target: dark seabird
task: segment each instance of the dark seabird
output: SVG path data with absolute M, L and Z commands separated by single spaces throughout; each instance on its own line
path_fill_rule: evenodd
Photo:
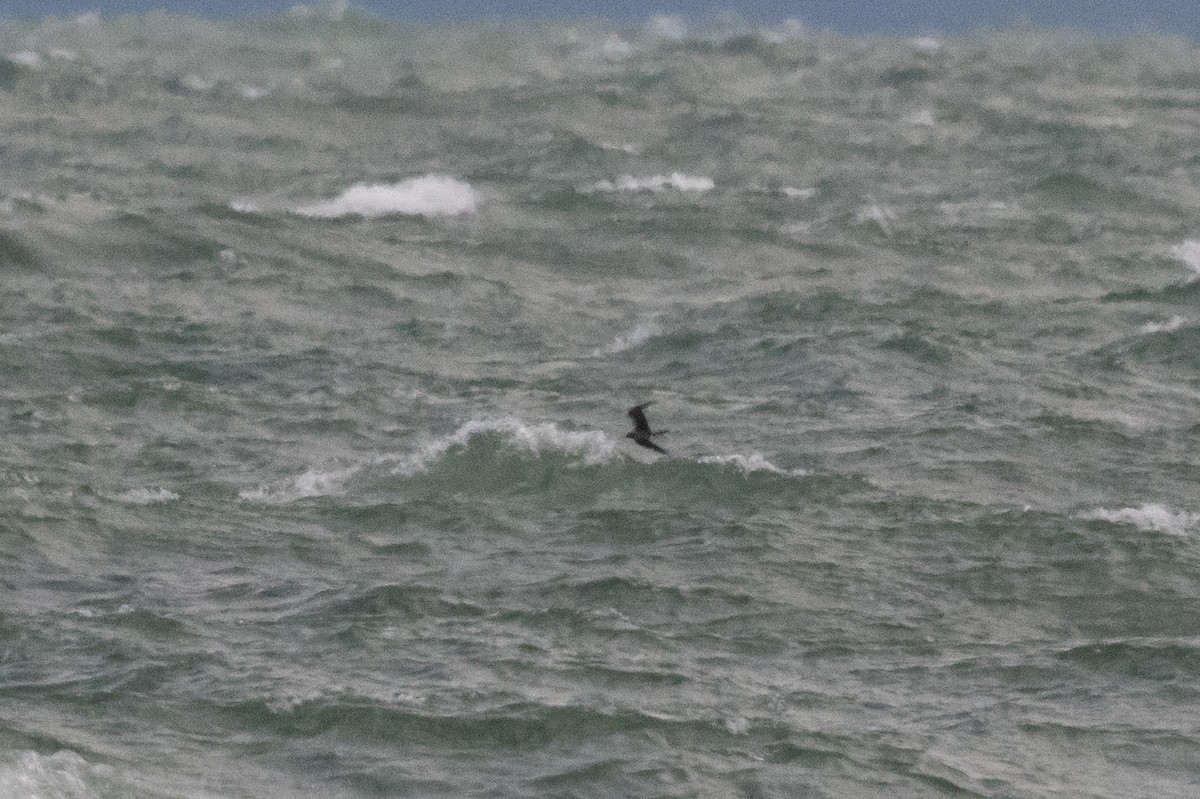
M 646 418 L 643 409 L 649 406 L 652 402 L 648 402 L 629 408 L 627 415 L 634 421 L 634 430 L 627 433 L 627 437 L 633 439 L 637 444 L 667 455 L 666 450 L 651 441 L 651 436 L 665 434 L 667 430 L 652 431 Z

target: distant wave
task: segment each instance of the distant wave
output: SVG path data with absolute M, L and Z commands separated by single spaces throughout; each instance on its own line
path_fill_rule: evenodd
M 658 175 L 639 177 L 624 174 L 615 181 L 603 180 L 586 187 L 582 193 L 604 192 L 608 193 L 617 192 L 637 193 L 644 192 L 659 193 L 669 190 L 701 193 L 711 191 L 716 185 L 711 178 L 703 176 L 693 176 L 674 171 L 670 176 Z
M 143 488 L 136 488 L 108 497 L 116 501 L 129 504 L 142 505 L 162 504 L 179 500 L 180 495 L 176 493 L 160 487 L 155 489 Z
M 385 469 L 396 477 L 411 478 L 438 472 L 448 459 L 461 455 L 467 468 L 479 477 L 495 469 L 493 458 L 519 458 L 527 461 L 530 468 L 559 468 L 564 465 L 597 466 L 615 462 L 624 464 L 629 460 L 621 457 L 621 440 L 601 430 L 567 430 L 552 422 L 527 423 L 513 416 L 470 419 L 448 435 L 426 440 L 405 453 L 382 455 L 359 463 L 337 468 L 310 468 L 296 476 L 277 480 L 240 491 L 238 497 L 244 501 L 268 504 L 285 504 L 311 498 L 344 494 L 350 481 L 359 475 Z M 787 469 L 774 464 L 759 452 L 703 456 L 698 458 L 674 457 L 661 461 L 666 468 L 713 467 L 735 471 L 743 476 L 762 473 L 791 477 L 808 476 L 809 472 L 803 469 Z M 169 502 L 170 496 L 147 492 L 123 501 Z M 444 475 L 457 480 L 464 479 L 459 466 Z M 538 467 L 532 465 L 548 455 L 550 460 Z M 513 462 L 510 467 L 519 471 L 522 467 Z
M 429 472 L 456 450 L 472 448 L 480 439 L 498 439 L 502 447 L 510 448 L 515 452 L 536 456 L 551 452 L 581 458 L 584 465 L 604 463 L 617 455 L 617 442 L 600 431 L 568 431 L 553 423 L 527 424 L 513 417 L 470 419 L 449 435 L 425 441 L 409 453 L 386 455 L 340 468 L 310 468 L 296 476 L 273 481 L 240 491 L 238 497 L 244 501 L 267 504 L 286 504 L 306 499 L 344 494 L 350 480 L 373 469 L 387 468 L 394 476 L 413 477 Z
M 247 198 L 235 199 L 228 204 L 231 209 L 239 214 L 256 215 L 275 213 L 290 213 L 311 218 L 331 219 L 352 216 L 375 218 L 395 216 L 451 217 L 476 212 L 481 196 L 470 184 L 445 174 L 428 174 L 392 184 L 354 184 L 333 199 L 296 206 L 290 206 L 275 202 L 262 202 Z

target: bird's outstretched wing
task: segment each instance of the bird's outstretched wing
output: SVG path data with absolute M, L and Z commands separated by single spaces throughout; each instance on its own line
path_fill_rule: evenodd
M 647 439 L 637 439 L 636 443 L 656 451 L 663 454 L 667 454 L 667 451 L 661 447 Z

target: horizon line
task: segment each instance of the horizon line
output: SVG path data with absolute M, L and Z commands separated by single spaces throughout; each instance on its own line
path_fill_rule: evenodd
M 581 14 L 564 8 L 553 11 L 490 9 L 482 13 L 459 13 L 444 10 L 439 13 L 413 13 L 411 8 L 396 14 L 352 3 L 294 3 L 289 7 L 209 9 L 185 8 L 148 7 L 117 10 L 89 9 L 56 13 L 43 10 L 21 12 L 3 8 L 10 3 L 0 4 L 0 21 L 21 22 L 42 22 L 53 20 L 99 21 L 110 18 L 162 15 L 212 21 L 289 18 L 299 21 L 313 20 L 339 23 L 351 18 L 435 27 L 456 24 L 607 23 L 611 25 L 649 27 L 657 22 L 682 24 L 683 30 L 678 38 L 691 38 L 692 27 L 710 35 L 724 29 L 729 32 L 749 27 L 755 30 L 790 28 L 798 35 L 880 36 L 886 38 L 905 38 L 927 36 L 955 37 L 1013 31 L 1074 33 L 1102 38 L 1149 36 L 1200 38 L 1200 28 L 1195 32 L 1168 29 L 1149 20 L 1126 20 L 1118 27 L 1066 22 L 1046 22 L 1033 19 L 1026 13 L 1014 14 L 1003 20 L 977 20 L 954 26 L 912 25 L 875 28 L 839 25 L 828 21 L 811 21 L 800 14 L 763 18 L 727 10 L 694 13 L 650 11 L 637 15 L 606 13 L 599 8 Z

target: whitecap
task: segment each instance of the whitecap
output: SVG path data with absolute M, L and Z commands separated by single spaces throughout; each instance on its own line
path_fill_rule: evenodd
M 239 213 L 251 215 L 260 215 L 264 213 L 263 207 L 251 200 L 235 200 L 230 203 L 231 209 Z
M 606 180 L 593 184 L 587 191 L 610 192 L 650 192 L 657 193 L 669 190 L 700 193 L 712 190 L 716 185 L 711 178 L 703 176 L 693 176 L 674 171 L 670 176 L 659 175 L 640 177 L 625 175 L 618 178 L 615 182 Z
M 751 724 L 750 720 L 744 717 L 734 717 L 725 720 L 725 728 L 733 735 L 742 736 L 747 735 L 751 728 Z
M 361 467 L 357 466 L 339 470 L 325 471 L 310 469 L 299 475 L 271 485 L 264 485 L 239 492 L 239 499 L 270 504 L 285 504 L 303 499 L 341 493 L 347 480 L 357 474 Z
M 663 332 L 661 326 L 652 320 L 638 325 L 631 331 L 616 338 L 605 347 L 594 349 L 592 355 L 596 357 L 615 354 L 629 350 L 639 346 L 651 338 Z
M 9 61 L 15 64 L 33 69 L 37 69 L 41 68 L 43 62 L 42 57 L 39 53 L 32 51 L 22 51 L 11 53 L 6 56 Z
M 1186 264 L 1199 274 L 1200 272 L 1200 240 L 1191 239 L 1184 242 L 1172 248 L 1171 253 L 1175 258 Z
M 795 469 L 789 470 L 776 466 L 760 453 L 754 453 L 750 455 L 737 454 L 704 456 L 697 459 L 698 463 L 734 466 L 745 475 L 758 471 L 763 471 L 776 474 L 795 477 L 807 476 L 809 472 L 803 469 Z
M 814 198 L 818 193 L 818 189 L 811 187 L 800 188 L 789 186 L 785 186 L 780 189 L 782 194 L 791 199 L 807 200 Z
M 1177 330 L 1186 324 L 1187 320 L 1183 316 L 1176 315 L 1164 322 L 1151 322 L 1144 325 L 1140 328 L 1140 332 L 1144 334 L 1151 334 L 1163 332 L 1169 332 Z
M 393 474 L 412 475 L 425 471 L 431 463 L 441 459 L 452 448 L 467 445 L 474 436 L 494 434 L 503 437 L 509 445 L 537 454 L 544 448 L 581 456 L 586 464 L 590 465 L 606 461 L 616 453 L 616 443 L 600 431 L 573 431 L 563 430 L 553 423 L 545 423 L 528 425 L 513 417 L 473 419 L 463 424 L 452 434 L 426 443 L 413 454 L 391 459 L 400 461 L 393 469 Z
M 144 506 L 178 501 L 181 495 L 160 487 L 155 489 L 145 488 L 137 488 L 128 490 L 119 494 L 113 495 L 110 498 L 119 502 Z
M 213 90 L 217 85 L 217 81 L 213 79 L 203 77 L 194 73 L 187 73 L 180 81 L 180 85 L 190 91 L 197 93 L 203 93 Z
M 942 42 L 936 38 L 928 36 L 911 39 L 910 44 L 914 51 L 927 55 L 932 55 L 940 52 L 943 46 Z
M 76 752 L 66 749 L 62 749 L 51 754 L 40 754 L 29 750 L 16 756 L 8 755 L 0 763 L 0 792 L 5 796 L 38 797 L 90 797 L 108 793 L 100 785 L 110 781 L 103 778 L 110 772 L 107 768 L 90 764 Z
M 1184 536 L 1200 522 L 1200 514 L 1172 510 L 1161 504 L 1149 503 L 1136 508 L 1124 508 L 1115 510 L 1102 508 L 1084 515 L 1084 519 L 1095 519 L 1118 523 L 1129 524 L 1143 531 L 1164 533 L 1176 536 Z
M 937 127 L 937 122 L 934 113 L 931 109 L 926 108 L 916 112 L 907 117 L 906 121 L 909 125 L 914 127 L 931 128 Z
M 239 86 L 239 93 L 243 99 L 250 101 L 256 101 L 264 98 L 269 94 L 268 90 L 259 86 L 244 84 Z
M 602 141 L 597 143 L 603 150 L 621 152 L 627 154 L 635 155 L 639 153 L 639 148 L 631 143 L 620 143 L 614 142 Z
M 631 44 L 615 34 L 608 37 L 600 49 L 601 56 L 606 59 L 616 61 L 623 60 L 629 57 L 633 51 Z
M 863 206 L 856 212 L 856 220 L 857 224 L 875 223 L 886 236 L 892 236 L 891 222 L 896 219 L 896 213 L 889 208 L 878 203 L 874 197 L 869 197 L 870 205 Z
M 431 174 L 391 184 L 357 184 L 346 190 L 335 199 L 293 209 L 296 214 L 312 217 L 329 218 L 356 215 L 372 218 L 399 215 L 454 216 L 475 211 L 479 200 L 477 191 L 467 183 L 447 175 Z

